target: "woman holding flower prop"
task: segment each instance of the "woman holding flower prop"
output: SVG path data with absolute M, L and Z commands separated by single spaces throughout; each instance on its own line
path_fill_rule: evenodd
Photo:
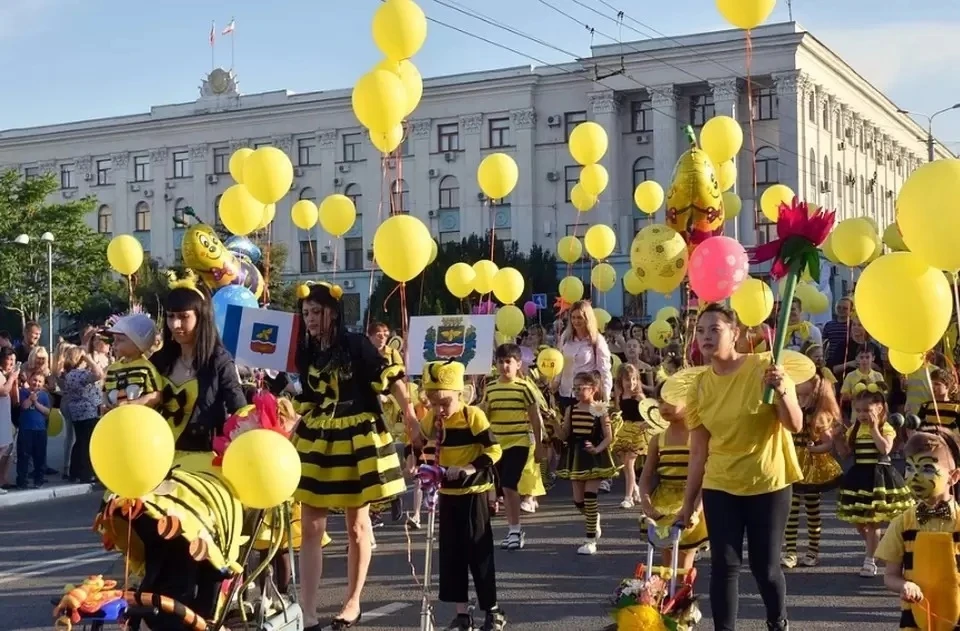
M 795 195 L 791 204 L 781 203 L 777 223 L 778 239 L 752 249 L 750 263 L 755 264 L 773 261 L 770 274 L 775 281 L 786 277 L 781 304 L 792 305 L 799 279 L 806 270 L 815 283 L 819 283 L 820 268 L 819 249 L 830 233 L 835 223 L 835 211 L 825 212 L 822 208 L 810 215 L 808 204 L 800 201 Z M 778 364 L 785 345 L 791 309 L 782 309 L 777 326 L 773 349 L 774 362 Z M 764 403 L 772 404 L 774 392 L 769 386 L 764 393 Z

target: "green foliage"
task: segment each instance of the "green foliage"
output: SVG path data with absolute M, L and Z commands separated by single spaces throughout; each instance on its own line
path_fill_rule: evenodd
M 480 300 L 475 294 L 463 301 L 456 298 L 446 289 L 445 275 L 448 268 L 456 262 L 472 263 L 484 259 L 489 259 L 491 250 L 489 236 L 472 235 L 458 243 L 447 243 L 439 248 L 437 259 L 429 265 L 421 276 L 406 284 L 406 310 L 408 316 L 468 313 Z M 549 296 L 555 295 L 558 282 L 556 270 L 557 263 L 554 253 L 536 245 L 528 253 L 520 252 L 515 241 L 504 242 L 499 240 L 495 243 L 493 260 L 501 267 L 515 267 L 525 278 L 524 293 L 516 303 L 520 306 L 529 299 L 533 293 L 545 293 Z M 364 324 L 371 320 L 383 321 L 393 328 L 400 329 L 401 311 L 400 292 L 395 281 L 380 274 L 373 291 Z M 542 315 L 552 317 L 552 312 L 548 310 Z

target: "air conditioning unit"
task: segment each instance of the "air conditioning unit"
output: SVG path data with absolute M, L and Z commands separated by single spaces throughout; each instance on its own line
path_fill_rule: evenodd
M 830 193 L 832 189 L 830 182 L 824 181 L 820 181 L 819 187 L 820 193 Z
M 854 134 L 852 128 L 848 128 L 844 130 L 844 136 L 848 139 L 853 139 Z
M 484 193 L 483 192 L 479 192 L 477 195 L 477 199 L 482 202 L 486 200 L 487 199 Z
M 437 211 L 435 210 L 429 210 L 428 212 L 428 216 L 431 218 L 435 217 L 437 213 Z
M 74 191 L 72 190 L 63 190 L 62 192 L 62 196 L 66 199 L 72 198 L 74 195 Z
M 148 189 L 143 192 L 144 197 L 148 198 L 152 198 L 154 194 L 153 190 L 149 189 Z
M 175 189 L 176 187 L 176 182 L 170 181 L 169 181 L 165 183 L 165 188 L 168 189 Z
M 137 192 L 141 190 L 141 188 L 140 184 L 134 183 L 130 183 L 129 188 L 130 192 Z
M 892 152 L 888 152 L 886 155 L 886 159 L 887 161 L 891 161 L 894 159 L 894 155 Z
M 865 144 L 865 149 L 869 149 L 868 150 L 873 148 L 873 142 L 871 141 L 867 141 Z
M 558 182 L 560 178 L 560 173 L 557 171 L 551 171 L 547 172 L 547 180 L 551 182 Z
M 645 133 L 641 133 L 636 136 L 636 144 L 641 145 L 650 144 L 651 140 L 650 134 Z
M 838 143 L 837 148 L 838 150 L 842 151 L 846 149 L 846 146 L 844 141 L 842 141 Z
M 856 177 L 851 173 L 844 178 L 845 183 L 850 186 L 854 186 L 856 183 Z
M 428 172 L 428 177 L 432 179 L 436 179 L 440 176 L 440 172 L 439 169 L 434 168 L 430 168 Z
M 173 195 L 169 193 L 165 193 L 164 196 L 164 200 L 169 202 L 169 201 L 173 200 Z
M 207 180 L 208 184 L 213 185 L 217 184 L 219 180 L 219 176 L 215 174 L 211 174 L 207 176 Z
M 305 174 L 303 169 L 299 167 L 295 167 L 294 170 L 294 176 L 297 177 L 301 177 Z
M 368 261 L 373 261 L 374 259 L 374 252 L 372 248 L 368 248 L 366 252 L 366 256 Z
M 457 156 L 456 152 L 446 152 L 444 153 L 444 157 L 445 161 L 451 163 L 456 161 L 457 157 Z
M 330 254 L 326 252 L 322 252 L 320 256 L 321 260 L 322 263 L 327 264 L 331 263 L 331 258 L 332 258 L 331 254 Z
M 349 164 L 340 164 L 338 167 L 338 171 L 341 173 L 349 173 L 351 169 L 351 165 Z
M 91 173 L 85 173 L 83 179 L 86 181 L 91 181 L 94 179 L 94 175 Z
M 551 115 L 547 117 L 547 123 L 548 127 L 558 127 L 562 126 L 563 122 L 562 116 L 558 115 Z
M 894 192 L 891 190 L 887 190 L 885 194 L 885 195 L 887 198 L 891 198 L 894 196 Z
M 343 288 L 346 289 L 354 289 L 355 287 L 355 281 L 351 279 L 345 279 L 342 284 Z

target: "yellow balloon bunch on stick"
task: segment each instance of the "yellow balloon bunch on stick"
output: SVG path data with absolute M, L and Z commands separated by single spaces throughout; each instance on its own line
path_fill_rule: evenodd
M 578 182 L 571 191 L 571 202 L 578 211 L 583 212 L 589 211 L 596 205 L 599 196 L 605 189 L 609 181 L 609 175 L 605 167 L 598 164 L 608 149 L 608 138 L 604 129 L 597 123 L 589 121 L 577 125 L 571 133 L 568 143 L 571 155 L 583 168 Z

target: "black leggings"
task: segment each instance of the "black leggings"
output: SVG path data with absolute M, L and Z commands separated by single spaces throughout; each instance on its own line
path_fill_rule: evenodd
M 702 490 L 705 518 L 708 526 L 711 557 L 710 599 L 715 631 L 735 631 L 738 611 L 738 580 L 743 557 L 743 539 L 746 534 L 750 568 L 767 612 L 767 621 L 776 623 L 787 620 L 785 600 L 786 596 L 785 579 L 779 562 L 784 533 L 791 505 L 791 486 L 781 490 L 753 496 L 739 496 L 716 490 Z

